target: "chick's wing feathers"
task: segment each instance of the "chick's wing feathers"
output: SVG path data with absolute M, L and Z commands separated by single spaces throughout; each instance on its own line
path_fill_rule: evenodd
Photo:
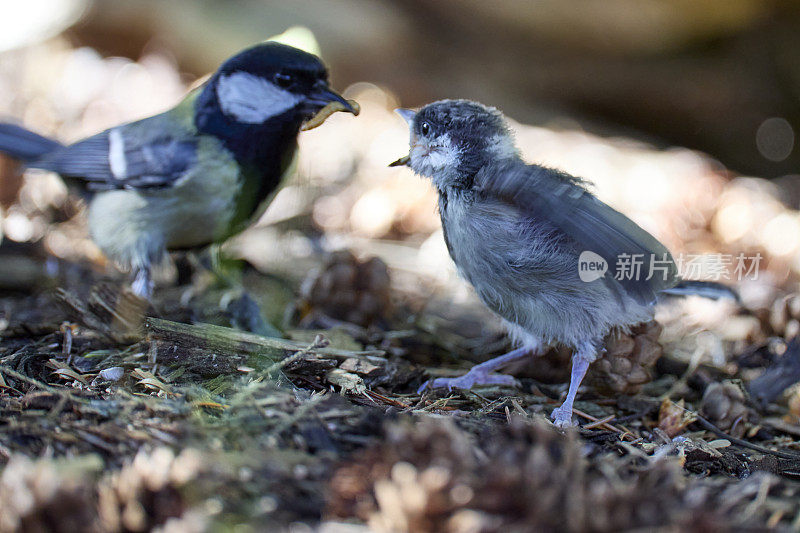
M 609 270 L 604 277 L 606 284 L 618 293 L 620 287 L 629 296 L 639 303 L 648 304 L 654 301 L 658 292 L 675 285 L 678 281 L 677 268 L 671 255 L 659 241 L 628 218 L 601 201 L 583 187 L 581 180 L 564 173 L 543 167 L 516 162 L 503 162 L 483 169 L 476 177 L 475 187 L 483 193 L 513 205 L 523 213 L 549 222 L 577 243 L 579 250 L 591 251 L 601 256 L 607 263 Z M 639 274 L 623 265 L 631 266 L 641 260 Z
M 52 171 L 67 177 L 83 180 L 89 190 L 132 189 L 142 189 L 172 186 L 197 160 L 197 140 L 190 135 L 182 135 L 180 131 L 165 130 L 155 121 L 146 121 L 122 125 L 73 144 L 54 150 L 29 164 L 34 167 Z

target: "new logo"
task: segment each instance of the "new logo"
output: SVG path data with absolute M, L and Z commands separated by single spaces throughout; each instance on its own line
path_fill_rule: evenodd
M 587 250 L 582 252 L 579 257 L 578 266 L 580 281 L 587 282 L 591 282 L 603 277 L 608 269 L 608 265 L 605 259 L 596 253 Z

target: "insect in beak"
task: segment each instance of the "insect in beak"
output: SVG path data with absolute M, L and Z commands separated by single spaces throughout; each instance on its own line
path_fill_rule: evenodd
M 315 128 L 321 125 L 328 117 L 337 112 L 349 112 L 356 116 L 360 113 L 360 105 L 354 100 L 348 100 L 344 103 L 338 100 L 335 100 L 328 103 L 311 118 L 302 124 L 301 131 L 307 131 Z

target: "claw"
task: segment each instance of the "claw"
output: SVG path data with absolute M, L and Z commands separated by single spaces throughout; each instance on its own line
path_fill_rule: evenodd
M 508 353 L 472 367 L 470 371 L 461 376 L 453 378 L 437 378 L 433 380 L 426 381 L 417 391 L 420 395 L 427 387 L 434 388 L 446 387 L 450 392 L 454 389 L 470 389 L 476 385 L 494 385 L 518 387 L 519 383 L 516 379 L 508 375 L 492 373 L 510 362 L 529 356 L 529 348 L 519 348 Z
M 559 428 L 563 428 L 572 427 L 577 425 L 572 419 L 572 408 L 565 409 L 563 405 L 553 410 L 551 417 L 555 426 Z
M 428 388 L 431 383 L 431 380 L 426 380 L 417 390 L 417 394 L 420 395 Z
M 474 369 L 459 377 L 451 378 L 437 378 L 433 380 L 428 380 L 418 389 L 417 393 L 420 394 L 427 388 L 446 388 L 450 391 L 457 389 L 467 390 L 479 385 L 488 385 L 507 386 L 514 387 L 519 386 L 519 382 L 511 376 L 502 374 L 492 374 L 481 371 L 474 371 Z

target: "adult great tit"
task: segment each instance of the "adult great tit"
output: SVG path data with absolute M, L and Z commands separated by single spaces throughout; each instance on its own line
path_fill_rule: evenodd
M 541 353 L 548 344 L 564 345 L 574 349 L 571 378 L 566 401 L 551 414 L 557 426 L 572 426 L 572 409 L 577 390 L 590 364 L 601 352 L 603 338 L 611 331 L 625 329 L 652 318 L 653 306 L 660 294 L 739 298 L 730 288 L 712 282 L 682 281 L 672 256 L 660 242 L 628 218 L 601 201 L 585 187 L 585 181 L 560 171 L 523 162 L 503 115 L 496 109 L 466 100 L 444 100 L 424 106 L 420 111 L 397 110 L 410 126 L 410 153 L 389 166 L 408 165 L 416 174 L 430 178 L 439 194 L 439 209 L 448 250 L 461 275 L 471 283 L 484 304 L 500 316 L 520 348 L 476 366 L 459 378 L 437 378 L 425 386 L 468 389 L 477 384 L 514 385 L 512 376 L 491 373 L 513 361 Z M 590 277 L 580 275 L 580 263 L 589 260 L 602 262 L 613 270 Z M 638 258 L 641 275 L 620 275 L 620 262 L 626 258 Z
M 12 124 L 0 123 L 0 151 L 23 161 L 28 167 L 57 172 L 70 184 L 80 188 L 88 202 L 88 217 L 92 239 L 108 257 L 132 272 L 134 293 L 149 300 L 152 290 L 151 268 L 162 260 L 168 250 L 196 248 L 221 241 L 241 231 L 268 202 L 292 162 L 297 147 L 296 138 L 303 123 L 334 102 L 337 108 L 357 115 L 357 109 L 329 87 L 327 69 L 318 57 L 286 45 L 268 41 L 245 50 L 228 59 L 205 83 L 188 94 L 176 107 L 164 113 L 112 128 L 74 144 L 65 145 Z

